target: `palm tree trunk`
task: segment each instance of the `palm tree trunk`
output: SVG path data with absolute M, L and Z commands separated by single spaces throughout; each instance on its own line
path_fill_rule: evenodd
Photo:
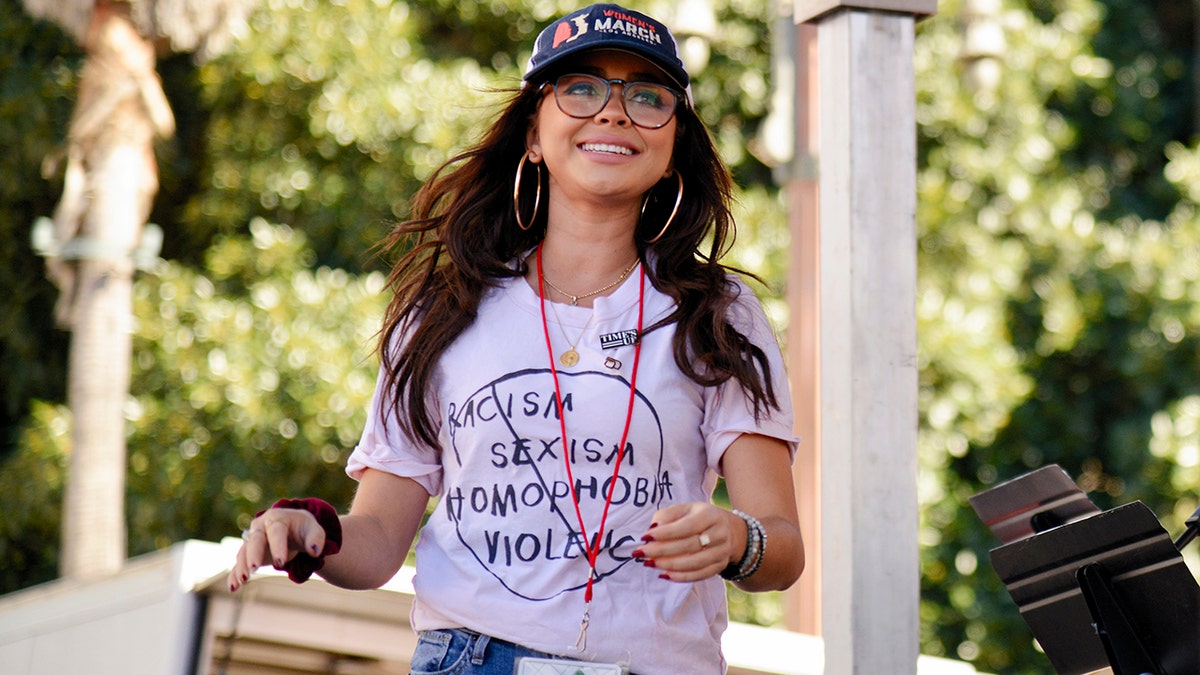
M 123 405 L 128 390 L 130 359 L 129 309 L 131 304 L 131 276 L 102 261 L 82 261 L 79 267 L 78 303 L 69 358 L 68 402 L 73 416 L 73 448 L 65 493 L 60 568 L 61 576 L 88 577 L 102 576 L 119 570 L 126 556 L 126 527 L 124 518 L 125 444 Z
M 132 322 L 133 253 L 159 184 L 152 143 L 171 119 L 155 68 L 154 44 L 134 30 L 127 3 L 98 1 L 93 12 L 78 100 L 69 135 L 70 160 L 84 177 L 83 203 L 79 209 L 61 203 L 56 217 L 59 233 L 74 237 L 74 259 L 58 261 L 69 268 L 63 315 L 73 332 L 69 358 L 68 402 L 73 416 L 73 447 L 65 493 L 60 571 L 63 576 L 96 577 L 119 571 L 126 556 L 125 489 L 126 452 L 124 406 L 129 389 Z

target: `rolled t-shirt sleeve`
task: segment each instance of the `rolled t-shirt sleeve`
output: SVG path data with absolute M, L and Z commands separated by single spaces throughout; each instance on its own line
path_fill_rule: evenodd
M 439 450 L 414 441 L 400 428 L 381 369 L 368 413 L 366 422 L 361 438 L 348 459 L 346 473 L 355 480 L 360 479 L 365 469 L 371 468 L 395 475 L 411 478 L 423 486 L 430 495 L 440 495 L 443 481 L 443 472 Z
M 790 455 L 794 458 L 799 439 L 794 432 L 794 415 L 789 383 L 782 354 L 774 332 L 760 303 L 749 287 L 738 280 L 740 295 L 730 308 L 729 322 L 765 353 L 770 369 L 770 384 L 776 396 L 778 407 L 764 407 L 756 419 L 752 400 L 746 394 L 738 381 L 732 378 L 719 386 L 705 389 L 705 412 L 701 430 L 705 441 L 709 466 L 716 471 L 725 451 L 742 434 L 752 433 L 779 439 L 787 444 Z

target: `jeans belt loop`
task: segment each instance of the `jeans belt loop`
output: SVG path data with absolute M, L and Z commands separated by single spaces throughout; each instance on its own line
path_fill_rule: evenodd
M 473 665 L 482 665 L 485 661 L 486 653 L 491 637 L 485 634 L 479 634 L 472 650 L 471 660 Z

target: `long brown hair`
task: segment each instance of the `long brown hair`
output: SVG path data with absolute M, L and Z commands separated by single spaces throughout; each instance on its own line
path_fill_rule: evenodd
M 515 93 L 478 145 L 445 163 L 415 195 L 412 219 L 399 225 L 379 246 L 383 251 L 406 251 L 392 268 L 388 283 L 394 294 L 385 314 L 379 349 L 391 411 L 410 439 L 437 448 L 436 426 L 425 395 L 441 354 L 473 322 L 484 291 L 505 279 L 526 274 L 524 262 L 513 260 L 538 244 L 545 235 L 545 208 L 525 231 L 518 226 L 513 207 L 513 175 L 526 149 L 526 132 L 542 95 L 541 88 L 527 87 Z M 766 353 L 731 325 L 726 316 L 740 288 L 728 276 L 731 269 L 718 261 L 735 239 L 731 211 L 732 179 L 718 155 L 706 128 L 688 105 L 681 105 L 677 111 L 678 125 L 672 163 L 683 179 L 684 197 L 670 228 L 653 244 L 645 243 L 660 231 L 675 201 L 678 182 L 673 175 L 652 188 L 636 236 L 638 252 L 653 286 L 677 302 L 673 313 L 646 329 L 645 333 L 675 323 L 674 360 L 683 373 L 702 386 L 716 386 L 734 377 L 751 400 L 757 417 L 778 406 Z M 523 179 L 522 213 L 531 214 L 537 186 Z

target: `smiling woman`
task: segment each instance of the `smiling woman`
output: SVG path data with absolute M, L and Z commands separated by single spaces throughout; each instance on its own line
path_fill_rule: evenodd
M 725 672 L 719 641 L 727 621 L 725 579 L 751 591 L 786 588 L 805 567 L 789 465 L 796 446 L 788 386 L 778 345 L 754 294 L 720 259 L 733 234 L 729 176 L 705 127 L 691 108 L 690 81 L 668 27 L 648 16 L 613 5 L 592 5 L 557 20 L 539 34 L 521 88 L 477 145 L 434 175 L 415 197 L 413 218 L 400 226 L 386 244 L 415 244 L 393 267 L 380 349 L 383 365 L 365 429 L 347 469 L 361 483 L 350 513 L 334 519 L 329 505 L 312 500 L 286 500 L 253 519 L 229 581 L 234 591 L 262 564 L 318 573 L 335 585 L 364 589 L 385 583 L 405 560 L 431 495 L 439 500 L 418 541 L 413 626 L 421 633 L 411 672 L 523 673 L 541 658 L 556 666 L 656 674 Z M 724 476 L 733 510 L 718 508 L 710 499 L 718 476 Z
M 644 58 L 621 51 L 597 50 L 566 57 L 561 68 L 589 72 L 595 75 L 570 73 L 555 79 L 560 83 L 564 80 L 577 83 L 562 96 L 563 86 L 541 86 L 548 93 L 539 106 L 536 120 L 529 133 L 527 156 L 534 165 L 544 161 L 549 178 L 549 219 L 597 234 L 606 230 L 623 241 L 623 251 L 606 248 L 609 254 L 623 254 L 625 262 L 636 257 L 633 234 L 644 195 L 658 182 L 673 175 L 672 160 L 676 126 L 674 105 L 652 109 L 654 126 L 637 122 L 647 115 L 645 104 L 632 106 L 638 115 L 630 116 L 627 95 L 654 86 L 673 99 L 668 87 L 653 83 L 622 84 L 644 78 L 665 79 L 665 74 Z M 561 264 L 569 258 L 557 254 L 553 260 L 557 279 L 567 273 Z M 578 94 L 580 80 L 591 80 L 592 94 Z M 611 96 L 611 81 L 621 82 L 622 95 Z M 557 228 L 547 231 L 548 245 L 554 247 Z M 613 269 L 596 270 L 611 279 Z M 559 219 L 558 213 L 565 208 L 570 215 Z M 557 105 L 546 104 L 551 97 Z M 592 278 L 588 285 L 602 281 Z M 577 101 L 583 99 L 587 109 Z

